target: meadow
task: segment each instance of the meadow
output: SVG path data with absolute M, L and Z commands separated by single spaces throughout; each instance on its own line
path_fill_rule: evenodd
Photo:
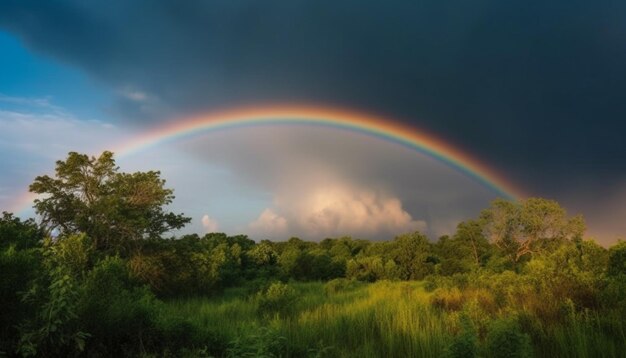
M 540 322 L 522 307 L 518 312 L 509 307 L 502 309 L 487 306 L 490 293 L 482 292 L 483 296 L 465 299 L 460 291 L 453 293 L 441 289 L 427 290 L 425 286 L 432 286 L 433 282 L 385 282 L 367 283 L 338 279 L 328 282 L 294 283 L 283 286 L 292 293 L 274 296 L 277 305 L 269 310 L 262 310 L 263 300 L 267 298 L 261 293 L 253 294 L 246 288 L 227 289 L 222 296 L 209 299 L 199 298 L 171 300 L 166 303 L 162 314 L 190 322 L 208 335 L 218 332 L 229 343 L 224 351 L 226 356 L 301 357 L 461 357 L 476 356 L 499 357 L 527 356 L 548 357 L 623 357 L 626 351 L 625 321 L 606 319 L 595 313 L 571 313 L 559 322 Z M 443 300 L 450 306 L 440 305 Z

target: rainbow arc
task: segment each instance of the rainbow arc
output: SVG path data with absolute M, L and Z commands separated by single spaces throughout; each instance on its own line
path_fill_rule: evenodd
M 401 145 L 440 161 L 478 182 L 506 199 L 516 200 L 525 196 L 518 188 L 484 163 L 460 150 L 451 144 L 430 133 L 394 120 L 365 113 L 340 109 L 302 106 L 273 106 L 269 107 L 257 107 L 214 112 L 184 118 L 160 125 L 113 149 L 117 157 L 125 157 L 161 144 L 186 139 L 203 133 L 236 129 L 241 127 L 283 125 L 296 125 L 326 127 L 355 132 Z M 31 204 L 34 196 L 25 193 L 18 201 L 17 207 L 21 211 Z

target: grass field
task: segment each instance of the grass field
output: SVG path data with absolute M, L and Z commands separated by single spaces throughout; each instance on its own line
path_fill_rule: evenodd
M 592 314 L 574 314 L 563 323 L 545 324 L 519 311 L 503 309 L 488 313 L 471 302 L 455 308 L 440 308 L 433 304 L 433 293 L 426 291 L 424 282 L 392 282 L 382 281 L 370 284 L 342 280 L 329 283 L 293 283 L 288 286 L 291 293 L 275 298 L 275 306 L 262 310 L 262 296 L 243 288 L 229 289 L 221 296 L 209 299 L 199 298 L 170 301 L 166 303 L 164 315 L 190 322 L 208 335 L 219 335 L 222 340 L 229 341 L 227 356 L 264 356 L 393 357 L 417 357 L 470 356 L 474 354 L 481 356 L 514 356 L 577 357 L 621 357 L 626 355 L 622 322 L 610 321 L 616 327 L 607 327 L 607 322 Z

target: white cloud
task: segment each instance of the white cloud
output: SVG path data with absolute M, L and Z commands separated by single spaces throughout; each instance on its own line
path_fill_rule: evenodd
M 350 188 L 333 187 L 316 190 L 309 198 L 308 207 L 301 207 L 302 215 L 300 219 L 300 224 L 310 235 L 321 236 L 338 232 L 343 234 L 360 233 L 374 234 L 379 233 L 397 233 L 416 230 L 422 230 L 426 228 L 425 222 L 414 220 L 402 207 L 402 203 L 398 198 L 381 195 L 372 191 L 363 190 L 359 191 Z
M 120 143 L 124 135 L 113 126 L 105 122 L 97 121 L 82 121 L 69 116 L 61 115 L 56 113 L 38 114 L 4 110 L 0 109 L 0 143 L 12 148 L 15 155 L 28 152 L 33 155 L 51 158 L 60 159 L 59 155 L 64 156 L 70 151 L 85 151 L 91 153 L 106 149 L 110 149 L 112 145 Z
M 375 238 L 381 235 L 391 235 L 418 230 L 425 230 L 427 226 L 424 221 L 413 219 L 411 215 L 403 209 L 401 201 L 397 198 L 370 190 L 358 189 L 351 186 L 336 183 L 331 185 L 317 188 L 295 195 L 290 194 L 277 197 L 274 204 L 274 208 L 265 209 L 258 219 L 250 225 L 251 235 L 263 234 L 281 238 L 275 235 L 285 235 L 288 227 L 290 232 L 298 233 L 308 239 L 321 239 L 328 236 L 349 235 Z
M 202 217 L 201 222 L 202 220 L 202 225 L 206 232 L 209 233 L 216 232 L 218 229 L 218 223 L 217 221 L 206 214 Z
M 266 208 L 259 216 L 256 220 L 249 224 L 249 228 L 253 236 L 258 237 L 268 237 L 272 238 L 281 237 L 285 235 L 287 231 L 287 220 L 283 217 L 277 214 L 271 208 Z
M 69 151 L 76 151 L 95 155 L 106 149 L 112 149 L 131 135 L 128 131 L 122 131 L 106 122 L 89 120 L 83 121 L 77 119 L 70 113 L 50 102 L 49 98 L 33 98 L 11 97 L 0 95 L 0 163 L 3 173 L 0 177 L 0 185 L 8 195 L 4 194 L 0 197 L 0 209 L 20 212 L 29 206 L 29 199 L 33 196 L 27 196 L 27 187 L 36 176 L 52 172 L 55 161 L 66 157 Z

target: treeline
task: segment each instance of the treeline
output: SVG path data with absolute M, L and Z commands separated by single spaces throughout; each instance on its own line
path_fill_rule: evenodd
M 455 235 L 432 242 L 418 232 L 401 235 L 390 241 L 376 242 L 345 237 L 312 242 L 293 238 L 284 242 L 261 241 L 257 243 L 243 235 L 232 236 L 216 233 L 164 239 L 147 239 L 136 246 L 136 250 L 126 255 L 98 251 L 89 236 L 78 234 L 52 239 L 32 220 L 22 221 L 6 212 L 0 221 L 0 305 L 11 308 L 0 311 L 3 354 L 38 355 L 136 355 L 143 350 L 157 352 L 193 349 L 193 328 L 182 322 L 164 322 L 159 319 L 159 299 L 218 295 L 225 288 L 234 286 L 245 287 L 253 295 L 264 290 L 276 281 L 326 281 L 340 278 L 371 282 L 379 280 L 426 280 L 428 289 L 434 290 L 432 304 L 444 310 L 461 310 L 466 302 L 474 300 L 490 313 L 503 308 L 521 309 L 541 322 L 561 322 L 577 312 L 609 312 L 605 322 L 626 319 L 626 242 L 620 242 L 606 249 L 589 240 L 536 241 L 542 249 L 515 260 L 515 255 L 490 241 L 484 235 L 484 226 L 474 221 L 460 224 Z M 219 342 L 219 331 L 198 340 L 212 346 L 215 354 L 224 353 L 228 342 Z M 623 339 L 623 325 L 618 325 L 615 339 Z M 333 286 L 346 284 L 333 280 Z
M 181 214 L 166 213 L 163 208 L 173 199 L 173 191 L 164 188 L 158 172 L 119 174 L 110 152 L 95 158 L 71 152 L 66 161 L 58 161 L 56 177 L 37 177 L 30 190 L 45 196 L 34 203 L 40 220 L 22 220 L 4 212 L 0 224 L 0 356 L 131 356 L 151 354 L 162 356 L 230 355 L 228 347 L 239 344 L 220 334 L 219 327 L 204 330 L 184 320 L 163 314 L 163 303 L 176 298 L 217 296 L 228 287 L 243 287 L 257 302 L 260 312 L 269 307 L 288 305 L 294 293 L 287 287 L 272 283 L 295 281 L 330 281 L 326 288 L 332 291 L 353 281 L 381 281 L 424 280 L 431 293 L 431 306 L 443 312 L 461 312 L 472 323 L 457 331 L 449 352 L 472 357 L 473 343 L 488 335 L 484 318 L 501 315 L 517 317 L 511 332 L 505 331 L 503 336 L 539 344 L 557 327 L 578 322 L 584 327 L 597 327 L 607 346 L 624 348 L 626 313 L 626 242 L 621 241 L 607 249 L 584 237 L 584 223 L 581 217 L 571 217 L 554 201 L 536 198 L 515 202 L 496 200 L 474 220 L 459 223 L 455 234 L 432 241 L 419 232 L 400 235 L 387 241 L 376 242 L 345 237 L 312 242 L 293 238 L 283 242 L 265 240 L 256 242 L 243 235 L 231 236 L 219 233 L 164 238 L 168 230 L 181 227 L 190 220 Z

